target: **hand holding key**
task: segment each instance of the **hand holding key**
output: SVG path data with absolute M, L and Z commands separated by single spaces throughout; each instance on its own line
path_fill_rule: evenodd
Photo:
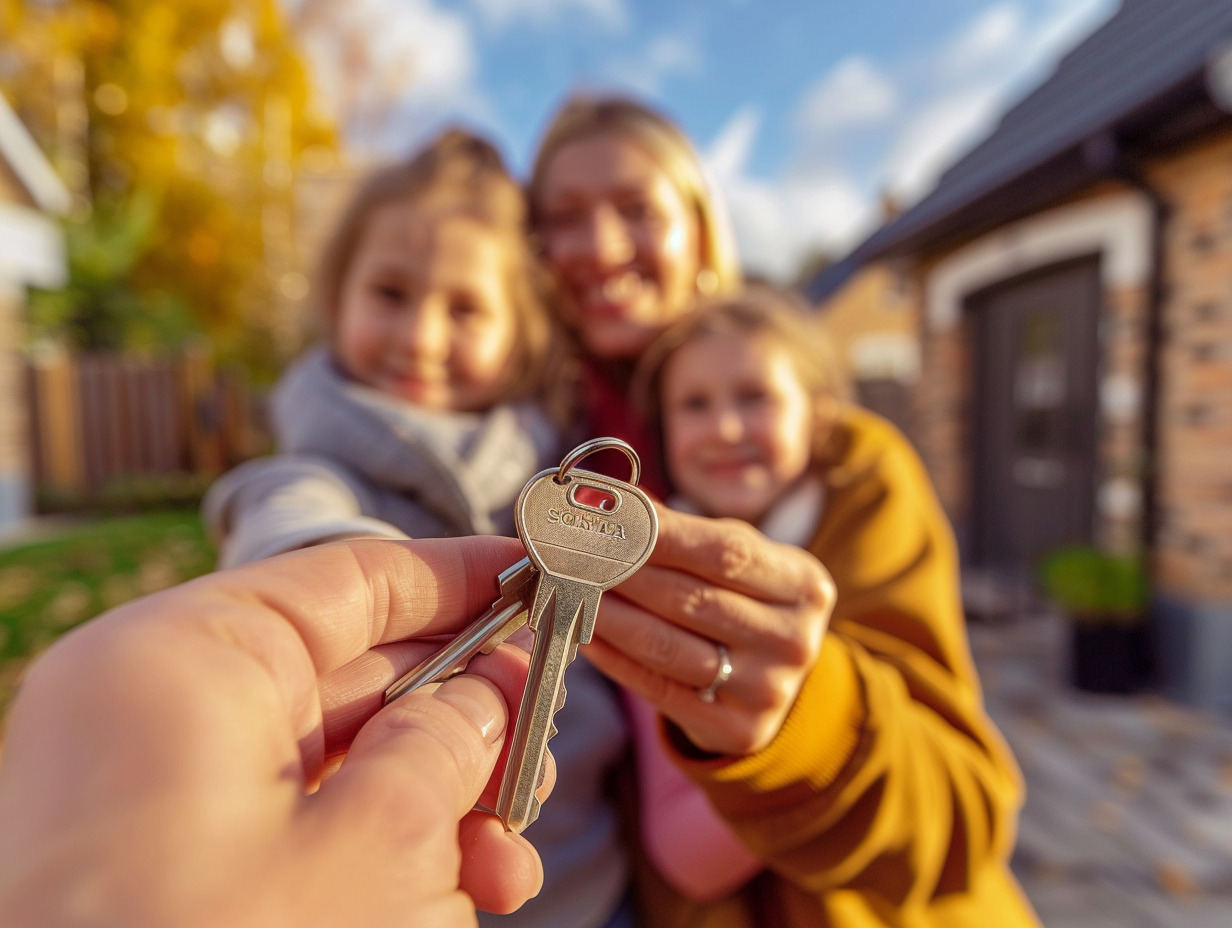
M 643 697 L 679 726 L 696 747 L 715 754 L 740 755 L 762 750 L 778 733 L 818 655 L 835 601 L 834 582 L 816 558 L 796 547 L 774 543 L 744 522 L 687 515 L 659 507 L 659 533 L 656 548 L 645 566 L 604 601 L 594 641 L 586 649 L 587 658 L 609 677 Z M 709 702 L 702 694 L 719 677 L 721 644 L 730 663 L 730 673 Z
M 525 655 L 508 648 L 472 664 L 471 673 L 376 712 L 392 666 L 407 666 L 417 645 L 400 639 L 457 630 L 479 607 L 484 583 L 522 551 L 513 539 L 471 538 L 419 542 L 355 541 L 309 549 L 210 576 L 127 605 L 69 634 L 32 665 L 9 717 L 0 770 L 0 925 L 59 924 L 69 919 L 112 924 L 322 925 L 375 924 L 453 925 L 473 919 L 473 906 L 509 912 L 538 891 L 543 874 L 533 847 L 489 816 L 469 811 L 490 777 L 525 675 Z M 340 771 L 311 795 L 327 745 L 351 741 L 337 729 L 353 725 L 360 730 Z M 323 706 L 368 705 L 365 726 L 323 711 Z M 360 672 L 369 657 L 385 667 L 383 675 Z

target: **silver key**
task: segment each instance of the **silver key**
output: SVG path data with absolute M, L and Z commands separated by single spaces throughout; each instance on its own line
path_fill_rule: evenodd
M 542 782 L 547 743 L 557 730 L 552 719 L 565 700 L 564 674 L 580 645 L 591 641 L 601 595 L 633 574 L 648 559 L 657 538 L 657 515 L 648 497 L 635 486 L 641 467 L 634 449 L 617 439 L 598 439 L 573 449 L 558 469 L 541 472 L 522 491 L 514 512 L 518 533 L 540 574 L 528 620 L 535 636 L 528 679 L 516 721 L 496 810 L 509 830 L 520 833 L 538 817 L 540 804 L 535 794 Z M 574 467 L 583 457 L 608 447 L 623 451 L 632 463 L 632 482 L 627 483 Z M 580 490 L 591 490 L 595 497 L 588 501 L 578 496 Z
M 467 663 L 479 653 L 489 654 L 510 635 L 522 627 L 527 622 L 527 611 L 539 572 L 529 558 L 523 558 L 498 576 L 499 594 L 488 610 L 449 643 L 402 676 L 385 691 L 385 703 L 389 702 L 426 684 L 440 682 L 464 670 Z

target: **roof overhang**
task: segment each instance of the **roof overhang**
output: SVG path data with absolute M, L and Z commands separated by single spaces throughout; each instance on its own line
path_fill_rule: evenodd
M 948 246 L 953 240 L 969 238 L 1064 200 L 1104 180 L 1115 179 L 1126 164 L 1136 166 L 1168 150 L 1193 140 L 1223 124 L 1232 125 L 1232 116 L 1215 105 L 1207 91 L 1204 74 L 1198 72 L 1109 125 L 1095 126 L 1063 147 L 1017 173 L 940 209 L 910 210 L 872 236 L 858 249 L 866 260 L 909 256 Z

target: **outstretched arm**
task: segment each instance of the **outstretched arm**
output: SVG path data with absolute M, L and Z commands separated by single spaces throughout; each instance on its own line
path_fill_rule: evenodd
M 402 640 L 457 630 L 490 600 L 493 577 L 522 553 L 513 539 L 473 538 L 414 542 L 363 541 L 318 547 L 209 576 L 122 607 L 69 634 L 32 665 L 11 712 L 0 770 L 0 924 L 240 925 L 453 924 L 473 919 L 473 905 L 509 912 L 538 891 L 542 874 L 535 850 L 492 816 L 471 810 L 478 798 L 493 802 L 507 713 L 525 678 L 525 654 L 506 648 L 472 664 L 471 673 L 409 695 L 379 711 L 382 688 L 431 647 Z M 319 783 L 325 756 L 350 748 L 338 773 Z
M 280 454 L 248 461 L 224 475 L 210 487 L 202 506 L 202 518 L 220 550 L 219 567 L 230 567 L 294 550 L 331 541 L 368 537 L 406 539 L 406 533 L 386 522 L 366 514 L 375 509 L 371 491 L 336 462 L 311 456 Z

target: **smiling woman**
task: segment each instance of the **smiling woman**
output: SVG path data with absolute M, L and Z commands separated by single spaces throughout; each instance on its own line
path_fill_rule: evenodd
M 618 99 L 592 101 L 579 98 L 562 109 L 542 141 L 531 182 L 532 209 L 544 254 L 560 285 L 564 316 L 594 356 L 612 360 L 634 360 L 665 325 L 689 309 L 696 294 L 730 290 L 740 282 L 726 219 L 709 191 L 696 152 L 674 125 L 646 108 Z

